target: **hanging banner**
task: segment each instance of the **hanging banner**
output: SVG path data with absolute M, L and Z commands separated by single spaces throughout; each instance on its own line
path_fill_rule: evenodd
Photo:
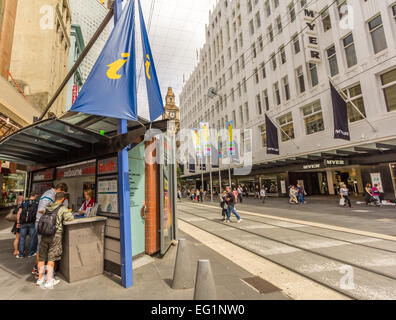
M 228 121 L 226 125 L 227 130 L 227 134 L 229 145 L 228 153 L 231 157 L 235 155 L 235 149 L 233 133 L 233 121 Z
M 192 136 L 193 146 L 195 153 L 198 158 L 202 158 L 202 152 L 201 141 L 200 130 L 198 129 L 192 129 Z
M 330 81 L 331 95 L 333 108 L 334 124 L 334 139 L 341 139 L 345 140 L 350 141 L 350 136 L 348 120 L 347 108 L 347 104 L 340 94 L 332 84 Z
M 278 132 L 277 128 L 269 118 L 266 114 L 266 123 L 267 143 L 267 154 L 279 155 L 279 145 Z
M 203 152 L 203 156 L 206 157 L 210 156 L 211 154 L 211 147 L 209 131 L 209 123 L 207 122 L 201 122 L 200 125 L 201 141 Z

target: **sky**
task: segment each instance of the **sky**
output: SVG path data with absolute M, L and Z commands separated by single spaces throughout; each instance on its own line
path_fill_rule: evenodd
M 149 33 L 149 37 L 152 51 L 163 98 L 164 100 L 169 86 L 172 87 L 176 96 L 176 103 L 179 104 L 179 95 L 182 89 L 184 75 L 186 81 L 197 64 L 197 52 L 203 45 L 205 41 L 205 26 L 209 20 L 209 10 L 213 9 L 216 0 L 142 0 L 142 8 L 147 28 L 149 28 L 150 9 L 154 1 L 154 8 Z M 140 27 L 137 17 L 137 33 L 136 38 L 137 52 L 138 94 L 138 107 L 143 103 L 147 103 L 147 98 L 142 65 L 143 57 L 141 51 Z M 140 77 L 139 74 L 142 69 Z

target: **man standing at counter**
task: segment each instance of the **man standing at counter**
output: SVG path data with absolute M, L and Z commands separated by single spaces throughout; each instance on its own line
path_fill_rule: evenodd
M 35 225 L 37 237 L 37 250 L 36 248 L 37 256 L 37 263 L 34 267 L 32 273 L 36 276 L 40 275 L 38 273 L 37 265 L 39 261 L 39 252 L 41 239 L 41 235 L 38 234 L 38 223 L 41 217 L 45 212 L 47 206 L 54 203 L 56 194 L 60 192 L 67 192 L 68 188 L 66 184 L 64 183 L 60 183 L 55 186 L 55 187 L 48 190 L 41 196 L 36 217 L 36 221 Z
M 39 234 L 42 234 L 41 246 L 40 246 L 38 267 L 39 273 L 39 278 L 37 281 L 37 285 L 43 286 L 47 289 L 52 289 L 55 285 L 59 283 L 59 280 L 55 280 L 53 274 L 54 274 L 55 262 L 61 260 L 62 251 L 63 223 L 75 220 L 74 219 L 73 214 L 63 204 L 65 197 L 65 192 L 60 192 L 56 194 L 54 203 L 47 206 L 45 215 L 39 223 Z M 46 268 L 47 273 L 44 278 L 45 269 L 44 267 L 47 260 Z M 52 220 L 51 215 L 56 218 Z M 51 218 L 46 220 L 45 218 Z

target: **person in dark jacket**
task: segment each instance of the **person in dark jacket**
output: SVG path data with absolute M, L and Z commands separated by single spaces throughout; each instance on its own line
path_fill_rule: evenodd
M 36 255 L 36 249 L 35 245 L 36 237 L 36 230 L 35 226 L 36 216 L 38 208 L 39 202 L 37 199 L 38 193 L 32 192 L 28 200 L 22 203 L 17 216 L 17 222 L 20 227 L 19 253 L 15 258 L 24 258 L 26 238 L 29 233 L 29 238 L 28 257 L 32 257 Z

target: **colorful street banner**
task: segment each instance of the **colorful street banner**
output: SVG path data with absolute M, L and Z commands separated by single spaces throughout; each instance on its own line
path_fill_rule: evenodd
M 345 140 L 350 141 L 350 136 L 348 119 L 347 108 L 347 104 L 340 94 L 330 81 L 331 95 L 333 108 L 334 126 L 334 139 L 341 139 Z
M 201 142 L 202 146 L 203 154 L 204 157 L 207 157 L 211 155 L 211 147 L 209 129 L 209 123 L 207 122 L 201 122 L 200 125 Z
M 277 128 L 270 119 L 267 115 L 265 116 L 267 139 L 267 154 L 279 155 L 279 147 L 278 130 Z
M 233 133 L 233 121 L 228 121 L 226 125 L 227 130 L 228 144 L 229 148 L 228 151 L 228 155 L 232 157 L 233 156 L 235 155 L 235 149 Z
M 218 136 L 218 133 L 216 129 L 211 129 L 210 132 L 211 155 L 211 164 L 212 168 L 219 168 L 219 160 L 221 153 L 220 148 L 220 144 Z
M 200 129 L 193 129 L 191 130 L 193 145 L 194 151 L 197 158 L 202 158 L 202 150 L 200 133 Z
M 121 119 L 130 120 L 137 120 L 136 83 L 135 29 L 135 8 L 134 1 L 129 1 L 122 13 L 110 36 L 78 96 L 70 110 L 76 112 Z
M 152 54 L 147 32 L 142 11 L 140 0 L 138 0 L 141 30 L 142 43 L 143 51 L 143 58 L 144 62 L 146 83 L 150 117 L 150 121 L 154 121 L 163 114 L 165 113 L 165 109 L 163 105 L 163 101 L 160 89 L 155 66 Z

